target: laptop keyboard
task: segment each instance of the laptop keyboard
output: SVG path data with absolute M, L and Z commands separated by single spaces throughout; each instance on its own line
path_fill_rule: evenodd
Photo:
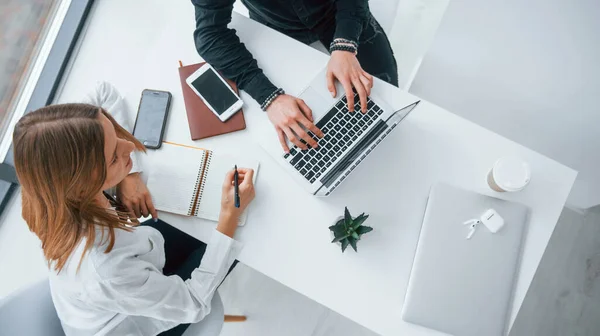
M 315 124 L 323 133 L 324 137 L 320 139 L 310 131 L 306 132 L 318 143 L 318 148 L 310 148 L 306 150 L 300 150 L 297 146 L 293 146 L 288 154 L 284 154 L 284 158 L 311 183 L 315 182 L 336 160 L 345 150 L 352 146 L 355 142 L 379 117 L 384 111 L 376 104 L 369 97 L 367 101 L 367 113 L 362 113 L 358 94 L 355 94 L 354 99 L 355 103 L 354 112 L 350 113 L 348 109 L 348 104 L 345 96 L 321 119 Z

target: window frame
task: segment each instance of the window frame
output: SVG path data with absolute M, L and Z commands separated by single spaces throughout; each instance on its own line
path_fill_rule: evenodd
M 67 72 L 71 57 L 75 54 L 77 42 L 83 31 L 85 23 L 90 13 L 94 0 L 64 0 L 58 6 L 57 10 L 39 53 L 21 94 L 15 110 L 11 117 L 8 127 L 0 143 L 0 157 L 3 157 L 3 161 L 0 165 L 0 215 L 2 215 L 18 185 L 14 165 L 12 145 L 12 132 L 16 123 L 24 114 L 52 103 L 59 89 L 62 79 Z

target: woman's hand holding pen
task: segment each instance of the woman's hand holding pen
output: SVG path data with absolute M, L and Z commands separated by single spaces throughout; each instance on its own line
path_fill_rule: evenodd
M 253 181 L 254 170 L 245 168 L 237 168 L 238 174 L 240 205 L 239 209 L 235 207 L 235 195 L 234 180 L 235 170 L 233 169 L 228 172 L 225 178 L 222 189 L 221 210 L 217 230 L 232 238 L 237 227 L 239 218 L 248 205 L 255 198 L 255 191 Z

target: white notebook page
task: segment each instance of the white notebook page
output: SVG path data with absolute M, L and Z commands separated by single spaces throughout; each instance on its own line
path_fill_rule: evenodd
M 152 196 L 155 208 L 159 210 L 182 215 L 190 215 L 189 210 L 193 201 L 194 191 L 198 175 L 202 167 L 205 155 L 205 151 L 200 149 L 194 149 L 181 146 L 164 143 L 160 149 L 162 157 L 171 159 L 160 160 L 160 162 L 154 162 L 149 172 L 147 186 Z
M 215 221 L 218 221 L 221 205 L 222 188 L 226 173 L 236 165 L 240 168 L 250 168 L 254 169 L 254 182 L 256 179 L 259 165 L 257 161 L 235 155 L 235 157 L 225 154 L 212 152 L 212 156 L 208 167 L 204 189 L 198 212 L 195 216 Z M 240 217 L 238 224 L 241 226 L 245 224 L 248 210 L 246 210 Z

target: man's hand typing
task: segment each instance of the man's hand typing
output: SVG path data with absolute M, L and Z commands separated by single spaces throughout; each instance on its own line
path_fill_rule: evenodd
M 373 77 L 362 69 L 356 57 L 352 52 L 338 50 L 332 52 L 328 65 L 327 74 L 326 73 L 328 89 L 335 98 L 337 93 L 334 81 L 337 79 L 342 85 L 346 94 L 348 103 L 348 111 L 354 112 L 354 98 L 353 87 L 359 95 L 361 108 L 364 114 L 367 110 L 367 98 L 370 93 L 373 86 Z
M 307 144 L 314 149 L 318 146 L 316 141 L 310 137 L 306 130 L 309 130 L 319 137 L 323 136 L 322 132 L 314 125 L 311 110 L 302 99 L 296 98 L 290 95 L 282 94 L 277 97 L 269 106 L 267 112 L 269 119 L 276 129 L 281 146 L 286 153 L 290 151 L 286 142 L 286 138 L 302 150 L 307 149 Z

